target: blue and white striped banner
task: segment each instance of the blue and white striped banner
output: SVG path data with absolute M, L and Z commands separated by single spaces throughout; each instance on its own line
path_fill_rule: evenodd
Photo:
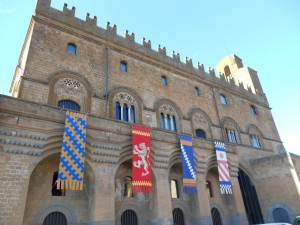
M 194 164 L 194 160 L 192 142 L 192 137 L 187 135 L 179 134 L 181 149 L 182 160 L 183 180 L 183 191 L 187 193 L 196 193 L 197 191 L 197 186 L 196 173 Z

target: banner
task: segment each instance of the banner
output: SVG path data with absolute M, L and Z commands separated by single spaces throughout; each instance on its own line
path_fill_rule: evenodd
M 215 146 L 217 159 L 218 165 L 219 178 L 220 188 L 221 194 L 232 194 L 232 186 L 229 172 L 229 168 L 227 160 L 225 148 L 225 144 L 221 142 L 215 142 Z
M 151 129 L 136 125 L 132 125 L 132 176 L 133 184 L 132 182 L 133 189 L 133 193 L 142 192 L 153 192 L 152 181 L 151 155 L 150 152 L 150 130 Z
M 82 190 L 83 188 L 84 165 L 85 155 L 86 131 L 86 115 L 81 114 L 67 111 L 69 112 L 66 112 L 65 127 L 64 131 L 60 162 L 57 183 L 57 189 L 63 189 Z
M 181 149 L 182 160 L 183 180 L 183 191 L 187 193 L 196 193 L 197 191 L 197 185 L 195 168 L 194 164 L 194 160 L 192 142 L 192 137 L 187 135 L 179 134 Z

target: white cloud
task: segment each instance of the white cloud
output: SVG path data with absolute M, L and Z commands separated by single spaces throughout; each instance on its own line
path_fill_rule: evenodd
M 10 14 L 16 9 L 10 8 L 12 9 L 4 9 L 0 8 L 0 13 L 6 14 Z

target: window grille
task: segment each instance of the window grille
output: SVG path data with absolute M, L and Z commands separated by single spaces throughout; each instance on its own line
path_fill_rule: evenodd
M 184 216 L 182 210 L 178 208 L 175 208 L 173 211 L 173 215 L 174 225 L 182 225 L 186 224 L 184 222 Z
M 201 129 L 197 129 L 195 133 L 196 133 L 196 137 L 205 138 L 206 138 L 206 133 Z
M 127 210 L 123 212 L 121 216 L 121 225 L 138 225 L 138 221 L 136 213 L 132 210 Z
M 64 214 L 63 214 L 59 212 L 54 212 L 50 213 L 50 214 L 46 216 L 45 220 L 43 221 L 43 225 L 67 225 L 67 220 Z
M 71 109 L 69 110 L 78 111 L 79 113 L 80 109 L 80 104 L 79 106 L 76 102 L 69 100 L 62 100 L 58 102 L 58 107 L 66 109 Z
M 216 208 L 212 208 L 211 212 L 213 223 L 213 225 L 222 225 L 222 221 L 220 213 L 218 209 Z

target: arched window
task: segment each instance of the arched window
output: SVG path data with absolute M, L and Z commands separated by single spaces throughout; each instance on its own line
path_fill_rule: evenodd
M 237 143 L 236 134 L 234 129 L 226 128 L 225 131 L 226 131 L 227 141 L 231 143 Z
M 259 148 L 261 148 L 261 145 L 260 140 L 258 135 L 250 135 L 250 138 L 252 147 Z
M 224 72 L 226 77 L 230 77 L 231 76 L 231 72 L 229 67 L 227 64 L 224 68 Z
M 135 99 L 129 94 L 127 93 L 121 92 L 117 94 L 114 97 L 113 101 L 115 105 L 115 119 L 133 123 L 137 122 L 136 121 L 136 109 L 137 103 Z
M 201 129 L 197 129 L 195 133 L 196 133 L 196 136 L 202 138 L 206 138 L 206 133 Z
M 132 210 L 127 210 L 123 212 L 121 216 L 121 225 L 138 225 L 138 221 L 136 213 Z
M 174 115 L 172 115 L 161 113 L 160 115 L 161 119 L 162 129 L 170 130 L 172 131 L 176 131 L 177 129 L 176 124 L 176 120 Z
M 126 103 L 122 105 L 122 112 L 121 116 L 123 121 L 128 121 L 128 107 Z
M 250 105 L 250 111 L 253 115 L 257 115 L 257 111 L 255 106 L 254 105 Z
M 175 131 L 177 130 L 175 116 L 174 115 L 170 118 L 172 118 L 172 122 L 173 126 L 172 130 Z
M 115 107 L 115 119 L 120 120 L 121 120 L 121 106 L 119 102 L 116 102 Z
M 238 126 L 235 121 L 230 118 L 225 118 L 224 121 L 224 130 L 226 138 L 229 143 L 231 143 L 235 144 L 239 142 L 239 130 Z
M 289 216 L 286 210 L 282 208 L 276 208 L 273 210 L 273 214 L 274 222 L 287 223 L 291 223 L 290 220 Z
M 130 198 L 133 197 L 132 182 L 132 177 L 128 176 L 127 175 L 124 179 L 124 197 Z
M 135 123 L 135 108 L 132 104 L 129 109 L 130 113 L 129 111 L 129 122 Z
M 127 63 L 125 61 L 121 61 L 120 64 L 120 70 L 124 72 L 127 72 Z
M 255 148 L 263 148 L 263 137 L 261 132 L 260 131 L 255 125 L 251 124 L 250 124 L 248 128 L 249 137 L 251 146 Z
M 166 86 L 167 84 L 167 77 L 165 76 L 161 76 L 162 84 Z
M 174 108 L 172 106 L 165 104 L 164 104 L 160 106 L 158 110 L 160 112 L 159 117 L 160 115 L 161 128 L 164 129 L 168 130 L 175 131 L 177 130 L 176 119 L 176 115 L 175 117 L 176 112 Z
M 76 55 L 76 48 L 77 48 L 75 44 L 69 43 L 67 45 L 67 52 L 73 55 Z
M 171 198 L 179 198 L 178 187 L 178 181 L 176 180 L 171 180 L 170 182 Z
M 50 214 L 46 216 L 45 220 L 43 221 L 43 225 L 67 225 L 67 220 L 64 214 L 63 214 L 59 212 L 54 212 L 50 213 Z
M 69 110 L 78 111 L 79 113 L 80 109 L 80 104 L 79 106 L 76 102 L 69 100 L 62 100 L 58 102 L 58 107 L 66 109 L 71 109 Z
M 184 215 L 181 209 L 177 208 L 175 208 L 172 213 L 173 215 L 174 225 L 183 225 L 185 224 L 184 219 Z
M 216 208 L 212 208 L 211 212 L 213 223 L 213 225 L 222 225 L 222 220 L 219 210 Z
M 160 113 L 161 122 L 162 128 L 162 129 L 166 129 L 165 118 L 163 113 Z
M 196 96 L 199 96 L 200 94 L 198 87 L 195 87 L 195 92 Z
M 57 182 L 58 176 L 58 171 L 54 172 L 53 175 L 52 186 L 51 190 L 52 196 L 65 196 L 65 190 L 59 189 L 57 189 L 56 180 Z
M 220 94 L 220 100 L 221 104 L 226 105 L 228 104 L 227 99 L 225 96 L 226 95 Z

